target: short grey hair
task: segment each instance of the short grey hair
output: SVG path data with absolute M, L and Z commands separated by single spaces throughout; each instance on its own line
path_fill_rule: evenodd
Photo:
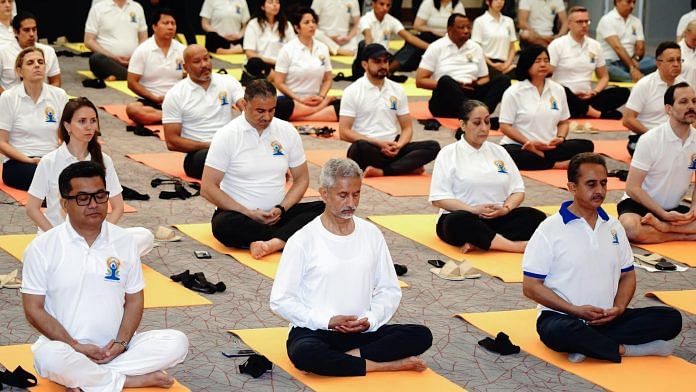
M 685 32 L 687 31 L 692 32 L 696 32 L 696 20 L 691 20 L 693 21 L 689 22 L 685 30 Z
M 347 158 L 331 158 L 326 162 L 321 171 L 320 176 L 320 186 L 326 189 L 333 187 L 335 185 L 337 177 L 355 177 L 362 178 L 363 172 L 355 161 Z

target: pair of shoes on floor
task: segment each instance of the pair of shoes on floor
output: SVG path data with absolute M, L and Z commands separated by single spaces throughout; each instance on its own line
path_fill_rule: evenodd
M 508 355 L 515 354 L 520 352 L 520 347 L 512 344 L 510 340 L 508 335 L 502 332 L 499 332 L 494 340 L 489 337 L 479 341 L 478 344 L 490 351 L 498 353 L 502 355 Z
M 176 282 L 180 282 L 188 289 L 202 293 L 211 294 L 218 292 L 224 292 L 226 289 L 224 282 L 219 282 L 215 284 L 208 282 L 203 272 L 191 273 L 188 269 L 182 273 L 170 276 L 170 279 Z
M 396 264 L 395 262 L 394 266 L 397 276 L 401 276 L 406 274 L 408 270 L 407 266 L 402 264 Z
M 138 125 L 132 126 L 133 125 L 129 125 L 125 127 L 127 132 L 132 132 L 136 135 L 141 136 L 153 136 L 159 138 L 159 137 L 156 133 L 142 125 Z
M 252 354 L 244 364 L 239 365 L 239 369 L 240 373 L 251 375 L 253 378 L 257 378 L 264 374 L 267 371 L 272 369 L 272 363 L 264 356 L 257 354 Z
M 608 177 L 615 177 L 624 182 L 626 181 L 628 173 L 628 170 L 620 169 L 618 170 L 613 170 L 608 173 Z
M 432 118 L 434 119 L 418 120 L 420 124 L 424 125 L 424 130 L 429 131 L 437 131 L 441 127 L 441 123 L 436 119 Z
M 334 76 L 333 80 L 337 82 L 342 81 L 347 81 L 352 82 L 358 79 L 353 76 L 354 75 L 348 76 L 347 76 L 342 72 L 338 72 L 337 75 Z
M 593 128 L 591 123 L 589 122 L 585 122 L 585 123 L 581 125 L 574 121 L 572 121 L 569 126 L 569 131 L 575 133 L 588 133 L 597 134 L 599 131 Z
M 102 89 L 106 88 L 106 84 L 103 80 L 99 79 L 86 79 L 82 81 L 82 85 L 85 87 L 89 88 Z
M 131 188 L 122 185 L 122 196 L 124 200 L 139 200 L 143 201 L 151 199 L 149 195 L 140 193 Z
M 18 272 L 15 268 L 15 270 L 6 275 L 0 275 L 0 288 L 15 289 L 20 289 L 22 281 L 17 277 Z
M 0 372 L 0 391 L 2 388 L 2 384 L 12 387 L 20 388 L 24 389 L 37 386 L 37 377 L 23 369 L 20 365 L 13 371 L 5 370 L 4 372 Z

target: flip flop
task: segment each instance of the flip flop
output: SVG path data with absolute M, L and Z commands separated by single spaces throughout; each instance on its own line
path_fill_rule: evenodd
M 166 242 L 177 242 L 181 240 L 181 237 L 177 235 L 175 231 L 169 228 L 163 226 L 159 226 L 154 236 L 156 240 Z
M 19 365 L 13 372 L 6 370 L 0 374 L 0 382 L 12 387 L 22 388 L 24 389 L 34 387 L 38 384 L 36 376 L 30 373 L 25 370 Z
M 22 281 L 17 277 L 18 270 L 15 270 L 10 273 L 6 275 L 0 275 L 0 288 L 15 289 L 20 289 Z

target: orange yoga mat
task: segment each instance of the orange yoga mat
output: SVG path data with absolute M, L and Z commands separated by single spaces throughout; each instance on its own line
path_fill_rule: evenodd
M 122 121 L 131 126 L 136 125 L 133 121 L 129 119 L 126 113 L 126 105 L 101 105 L 100 108 L 112 115 L 118 118 Z M 163 127 L 163 125 L 159 124 L 151 125 L 144 126 L 148 129 L 156 133 L 163 142 L 165 138 Z
M 645 294 L 645 296 L 656 298 L 666 304 L 675 308 L 688 312 L 692 314 L 696 314 L 696 290 L 681 290 L 679 291 L 652 291 Z
M 428 101 L 420 101 L 416 102 L 409 102 L 410 116 L 416 120 L 420 120 L 437 119 L 443 127 L 451 130 L 455 130 L 459 128 L 459 120 L 455 118 L 437 117 L 433 116 L 429 110 Z M 503 134 L 499 131 L 491 130 L 489 134 L 491 136 L 499 136 Z
M 626 148 L 627 140 L 593 140 L 594 145 L 595 147 L 594 152 L 610 157 L 610 158 L 630 164 L 631 160 L 631 157 Z
M 505 332 L 510 338 L 511 342 L 530 354 L 557 367 L 574 374 L 607 390 L 632 392 L 645 391 L 684 391 L 693 390 L 696 383 L 696 365 L 676 356 L 662 357 L 653 356 L 643 357 L 624 357 L 620 364 L 586 358 L 582 363 L 572 363 L 567 360 L 567 354 L 555 352 L 547 348 L 540 340 L 536 331 L 536 309 L 523 310 L 481 313 L 466 313 L 456 315 L 492 336 L 496 336 L 498 332 Z
M 33 392 L 65 392 L 65 387 L 50 381 L 39 376 L 33 365 L 33 354 L 31 350 L 31 344 L 19 344 L 21 345 L 0 346 L 0 362 L 6 369 L 13 370 L 19 366 L 36 376 L 38 383 L 36 387 L 29 389 Z M 170 389 L 154 388 L 127 388 L 123 391 L 134 392 L 160 392 L 165 391 L 178 392 L 191 391 L 188 388 L 182 385 L 177 381 Z
M 423 174 L 415 174 L 395 176 L 372 177 L 364 178 L 363 183 L 369 186 L 392 196 L 424 196 L 429 195 L 431 178 L 430 174 L 425 173 Z M 322 166 L 331 158 L 342 158 L 346 156 L 345 150 L 306 150 L 305 153 L 308 161 L 317 165 Z
M 356 391 L 367 392 L 398 391 L 405 392 L 409 391 L 420 392 L 430 391 L 435 392 L 464 391 L 465 390 L 430 369 L 423 372 L 408 371 L 392 372 L 378 372 L 370 373 L 363 377 L 329 377 L 303 373 L 296 368 L 287 356 L 286 342 L 288 334 L 288 327 L 281 327 L 277 328 L 269 328 L 234 330 L 227 331 L 240 338 L 247 345 L 282 369 L 312 390 L 319 392 L 352 392 Z
M 668 258 L 687 265 L 691 267 L 696 267 L 696 241 L 674 241 L 657 244 L 632 244 L 654 253 L 656 253 Z
M 585 118 L 580 118 L 576 119 L 570 119 L 569 122 L 575 121 L 580 125 L 582 125 L 589 122 L 593 128 L 601 132 L 615 132 L 628 131 L 628 129 L 623 125 L 622 120 L 603 119 Z M 624 146 L 625 148 L 626 141 L 624 141 Z M 578 135 L 582 135 L 580 132 Z
M 526 170 L 520 171 L 523 176 L 536 180 L 540 182 L 560 188 L 567 189 L 567 170 L 559 170 L 551 169 L 549 170 L 530 171 Z M 607 190 L 621 190 L 625 189 L 625 183 L 620 181 L 617 177 L 608 177 Z

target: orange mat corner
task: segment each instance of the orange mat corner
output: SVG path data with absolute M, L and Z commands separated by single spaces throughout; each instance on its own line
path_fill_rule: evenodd
M 696 290 L 678 290 L 676 291 L 654 291 L 648 292 L 644 295 L 648 297 L 653 297 L 672 307 L 688 312 L 692 314 L 696 314 Z
M 696 241 L 673 241 L 657 244 L 632 244 L 654 253 L 656 253 L 668 258 L 687 265 L 691 267 L 696 267 Z
M 102 105 L 98 107 L 116 117 L 127 124 L 131 126 L 136 124 L 130 119 L 126 113 L 126 105 Z M 145 128 L 149 129 L 155 133 L 163 142 L 165 139 L 163 125 L 159 124 L 154 124 L 152 125 L 146 125 Z

